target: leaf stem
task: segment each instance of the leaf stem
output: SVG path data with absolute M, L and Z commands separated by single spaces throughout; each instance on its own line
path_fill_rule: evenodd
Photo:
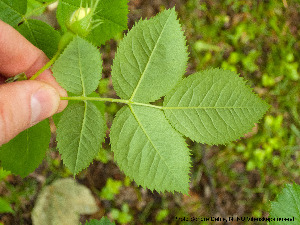
M 150 104 L 141 103 L 135 102 L 133 102 L 129 100 L 119 99 L 109 98 L 91 97 L 79 96 L 75 96 L 73 97 L 62 97 L 59 99 L 64 100 L 70 100 L 87 101 L 85 100 L 92 101 L 100 101 L 113 102 L 126 104 L 131 105 L 138 105 L 155 108 L 161 109 L 163 108 L 162 106 L 158 106 Z
M 47 69 L 55 62 L 59 55 L 60 55 L 61 51 L 59 51 L 61 50 L 57 51 L 53 58 L 44 66 L 32 76 L 29 80 L 34 80 L 42 73 Z
M 139 105 L 149 107 L 161 109 L 163 109 L 163 106 L 158 106 L 150 104 L 141 103 L 135 102 L 130 103 L 134 105 Z
M 73 97 L 62 97 L 59 99 L 64 100 L 73 100 L 84 101 L 88 100 L 93 101 L 101 101 L 114 102 L 119 103 L 130 104 L 129 100 L 120 99 L 108 98 L 92 97 L 79 96 L 75 96 Z

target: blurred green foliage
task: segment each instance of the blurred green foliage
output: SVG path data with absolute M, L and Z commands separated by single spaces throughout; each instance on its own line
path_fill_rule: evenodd
M 236 200 L 236 207 L 245 207 L 245 212 L 250 216 L 265 216 L 269 208 L 269 201 L 273 200 L 284 184 L 300 179 L 299 166 L 300 132 L 300 87 L 299 83 L 300 73 L 299 63 L 300 59 L 300 23 L 300 6 L 299 1 L 284 1 L 280 0 L 268 1 L 259 0 L 255 1 L 246 0 L 238 1 L 233 0 L 207 1 L 188 0 L 182 9 L 180 15 L 190 47 L 190 65 L 187 72 L 191 73 L 211 67 L 219 67 L 235 71 L 248 80 L 248 84 L 263 98 L 267 100 L 272 106 L 268 113 L 247 137 L 237 141 L 227 146 L 218 146 L 218 152 L 211 153 L 209 164 L 212 164 L 211 176 L 214 180 L 217 191 L 224 191 L 235 197 L 237 189 L 242 197 Z M 196 145 L 194 151 L 194 163 L 198 164 L 197 168 L 193 168 L 192 182 L 199 177 L 200 182 L 204 170 L 203 165 L 197 163 L 202 156 Z M 207 206 L 207 211 L 214 210 L 211 206 Z M 212 151 L 207 145 L 207 152 Z
M 3 198 L 0 198 L 0 213 L 12 213 L 14 212 L 11 207 L 9 203 Z
M 169 210 L 167 209 L 162 209 L 161 211 L 160 209 L 156 216 L 156 221 L 159 222 L 163 221 L 168 215 L 169 214 Z
M 105 199 L 108 200 L 113 200 L 115 195 L 120 193 L 120 189 L 122 186 L 122 181 L 114 180 L 112 178 L 108 178 L 108 179 L 104 188 L 101 190 L 100 197 Z
M 108 163 L 109 159 L 110 161 L 110 156 L 109 154 L 105 149 L 101 148 L 97 156 L 96 155 L 96 160 L 100 161 L 105 164 Z
M 129 208 L 128 204 L 123 204 L 122 207 L 122 209 L 120 210 L 113 208 L 110 213 L 112 218 L 117 221 L 121 224 L 125 224 L 129 223 L 133 218 L 131 214 L 130 216 Z
M 11 174 L 9 171 L 5 171 L 0 165 L 0 181 L 4 180 L 9 174 Z

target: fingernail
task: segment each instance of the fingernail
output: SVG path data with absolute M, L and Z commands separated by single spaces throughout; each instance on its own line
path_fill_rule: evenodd
M 59 105 L 59 96 L 57 92 L 56 92 L 54 88 L 47 87 L 43 87 L 36 92 L 31 96 L 31 125 L 33 125 L 49 117 L 54 114 L 57 110 Z

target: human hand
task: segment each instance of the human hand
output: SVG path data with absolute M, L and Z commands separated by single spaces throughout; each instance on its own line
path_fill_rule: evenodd
M 8 142 L 22 131 L 47 118 L 54 114 L 62 111 L 67 105 L 67 101 L 61 101 L 59 96 L 66 97 L 67 93 L 56 81 L 49 69 L 45 71 L 35 80 L 28 80 L 9 83 L 5 83 L 6 79 L 14 76 L 23 72 L 29 77 L 33 75 L 49 61 L 46 55 L 28 41 L 19 33 L 9 25 L 0 20 L 0 146 Z

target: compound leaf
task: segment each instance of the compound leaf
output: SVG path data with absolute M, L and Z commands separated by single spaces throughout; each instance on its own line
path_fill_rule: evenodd
M 112 38 L 117 34 L 127 29 L 128 0 L 113 0 L 115 1 L 107 0 L 100 0 L 93 16 L 93 21 L 101 21 L 100 24 L 94 27 L 86 38 L 90 41 L 99 46 L 103 44 L 108 40 Z M 80 8 L 81 0 L 60 0 L 57 10 L 57 19 L 63 30 L 67 32 L 67 26 L 69 22 L 71 16 L 74 12 Z M 92 2 L 96 4 L 97 0 L 82 0 L 82 7 L 85 7 L 87 2 L 89 6 Z
M 57 133 L 57 145 L 62 158 L 64 163 L 70 170 L 74 174 L 78 173 L 89 165 L 98 153 L 100 149 L 101 144 L 104 140 L 106 128 L 106 124 L 104 119 L 101 113 L 94 104 L 90 102 L 85 101 L 70 105 L 64 112 L 58 124 Z
M 76 183 L 74 179 L 68 178 L 57 180 L 52 184 L 44 188 L 39 195 L 32 213 L 32 219 L 34 225 L 55 225 L 59 224 L 64 225 L 75 224 L 79 224 L 80 214 L 91 214 L 97 212 L 98 208 L 94 198 L 90 190 L 84 186 Z
M 112 79 L 114 87 L 119 97 L 126 99 L 130 99 L 134 101 L 147 103 L 158 99 L 169 92 L 182 78 L 186 68 L 188 56 L 185 38 L 179 22 L 174 8 L 169 10 L 166 10 L 151 19 L 138 22 L 128 33 L 120 43 L 114 61 L 112 69 Z
M 102 61 L 100 53 L 98 49 L 90 43 L 83 39 L 77 36 L 70 43 L 55 63 L 52 68 L 53 74 L 56 79 L 61 86 L 67 90 L 77 95 L 87 96 L 91 93 L 98 87 L 99 81 L 101 77 L 102 65 Z
M 25 177 L 36 169 L 43 159 L 47 150 L 48 151 L 51 134 L 48 120 L 45 120 L 22 132 L 9 142 L 5 144 L 0 147 L 0 156 L 1 166 L 6 170 L 10 171 L 15 174 Z
M 166 119 L 163 112 L 158 109 L 141 106 L 125 106 L 118 112 L 111 128 L 111 140 L 112 150 L 114 153 L 114 157 L 121 170 L 138 184 L 153 190 L 154 189 L 159 192 L 169 191 L 171 192 L 175 191 L 187 194 L 189 187 L 189 176 L 188 176 L 190 164 L 189 150 L 183 138 L 178 132 L 173 129 Z
M 278 218 L 286 218 L 293 219 L 294 217 L 294 221 L 280 220 L 282 221 L 272 221 L 271 220 L 270 225 L 293 225 L 300 224 L 300 210 L 299 212 L 300 206 L 300 186 L 294 183 L 293 185 L 289 184 L 287 184 L 280 194 L 278 196 L 276 201 L 272 202 L 271 201 L 271 206 L 270 217 L 275 219 Z
M 54 28 L 42 21 L 29 19 L 30 20 L 25 20 L 24 23 L 17 27 L 17 30 L 28 40 L 34 45 L 43 51 L 48 57 L 48 58 L 52 58 L 58 49 L 58 44 L 60 39 L 60 35 L 58 31 L 54 30 Z
M 104 217 L 102 217 L 100 221 L 98 220 L 93 219 L 93 220 L 90 221 L 85 223 L 85 225 L 115 225 L 115 223 L 111 222 L 108 218 Z
M 243 79 L 232 72 L 219 69 L 210 69 L 192 75 L 185 79 L 171 92 L 165 97 L 164 104 L 164 111 L 167 118 L 176 129 L 184 135 L 198 142 L 210 144 L 224 144 L 237 139 L 244 135 L 245 133 L 250 132 L 255 123 L 262 117 L 270 106 L 252 92 L 251 88 L 246 85 Z
M 22 19 L 22 17 L 26 14 L 27 6 L 27 0 L 0 0 L 0 20 L 4 21 L 6 23 L 11 25 L 12 26 L 16 26 Z

